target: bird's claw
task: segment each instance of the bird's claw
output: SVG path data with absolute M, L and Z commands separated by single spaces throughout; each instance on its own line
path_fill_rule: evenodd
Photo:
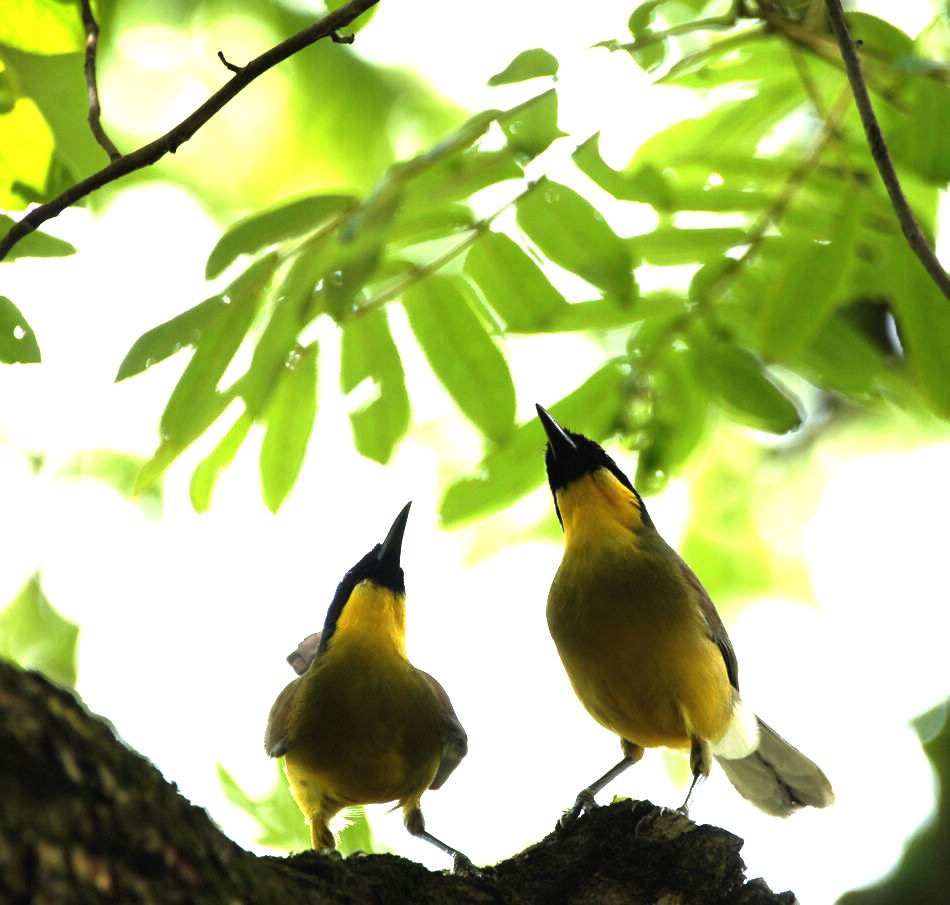
M 593 810 L 597 807 L 593 794 L 585 789 L 578 795 L 572 808 L 564 813 L 560 818 L 558 822 L 557 829 L 561 830 L 565 829 L 571 825 L 585 812 L 589 812 Z
M 470 859 L 462 853 L 458 852 L 453 856 L 453 873 L 460 876 L 470 878 L 483 876 L 484 872 L 480 868 L 476 867 Z

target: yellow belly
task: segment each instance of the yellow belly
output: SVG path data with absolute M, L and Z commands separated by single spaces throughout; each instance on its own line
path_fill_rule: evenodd
M 549 627 L 572 686 L 583 705 L 598 722 L 621 737 L 643 747 L 689 748 L 692 735 L 711 742 L 725 734 L 732 716 L 735 698 L 721 653 L 709 636 L 701 613 L 664 563 L 631 563 L 627 554 L 598 564 L 587 558 L 572 562 L 566 556 L 552 586 L 547 611 Z
M 430 688 L 408 663 L 352 662 L 346 658 L 328 659 L 327 665 L 307 677 L 296 705 L 286 762 L 288 778 L 298 803 L 306 814 L 350 805 L 404 800 L 419 796 L 430 785 L 438 769 L 442 748 L 438 706 Z

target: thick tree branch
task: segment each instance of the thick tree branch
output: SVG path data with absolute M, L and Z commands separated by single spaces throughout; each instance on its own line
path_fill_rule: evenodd
M 392 855 L 336 858 L 313 852 L 282 858 L 253 856 L 222 835 L 202 809 L 193 806 L 148 762 L 119 742 L 106 723 L 88 714 L 72 694 L 50 684 L 41 676 L 0 662 L 0 902 L 54 902 L 65 905 L 105 902 L 219 905 L 222 901 L 272 905 L 300 902 L 375 905 L 591 905 L 605 902 L 627 905 L 661 902 L 689 902 L 695 905 L 793 905 L 792 893 L 773 894 L 761 880 L 746 883 L 739 853 L 742 841 L 723 829 L 696 825 L 680 815 L 644 802 L 627 801 L 600 808 L 514 857 L 470 877 L 431 872 L 423 866 Z
M 826 0 L 830 21 L 841 51 L 851 88 L 865 131 L 871 153 L 885 186 L 907 242 L 922 263 L 933 280 L 946 297 L 950 300 L 950 277 L 940 264 L 922 231 L 903 192 L 882 132 L 876 117 L 862 72 L 856 46 L 849 32 L 840 0 Z
M 34 209 L 14 225 L 0 242 L 0 261 L 15 244 L 42 224 L 97 189 L 130 173 L 155 163 L 167 153 L 173 153 L 242 90 L 259 76 L 277 64 L 319 40 L 328 37 L 340 40 L 337 32 L 376 4 L 380 0 L 351 0 L 320 20 L 265 52 L 237 70 L 233 77 L 190 115 L 164 135 L 128 154 L 120 156 L 103 169 L 70 187 L 56 198 Z
M 98 44 L 99 28 L 92 11 L 90 0 L 81 0 L 81 15 L 86 34 L 86 44 L 84 70 L 87 87 L 89 111 L 88 116 L 91 131 L 99 144 L 103 147 L 110 159 L 114 161 L 122 156 L 103 128 L 100 121 L 101 109 L 98 91 L 96 69 L 96 57 Z

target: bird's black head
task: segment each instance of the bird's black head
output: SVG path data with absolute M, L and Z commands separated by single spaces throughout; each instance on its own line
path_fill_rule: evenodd
M 382 544 L 377 544 L 348 571 L 339 584 L 327 613 L 317 657 L 325 651 L 335 631 L 338 618 L 356 586 L 365 579 L 401 595 L 405 593 L 404 572 L 400 565 L 401 546 L 411 504 L 411 501 L 398 514 Z
M 650 524 L 650 519 L 642 500 L 629 479 L 599 444 L 584 435 L 562 428 L 542 406 L 536 404 L 537 412 L 548 438 L 546 447 L 545 460 L 548 481 L 552 492 L 559 521 L 563 522 L 557 500 L 557 492 L 583 476 L 603 468 L 611 472 L 619 482 L 633 493 L 639 506 L 644 524 Z

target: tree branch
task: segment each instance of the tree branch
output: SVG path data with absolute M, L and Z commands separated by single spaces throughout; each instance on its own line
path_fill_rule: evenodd
M 762 880 L 745 881 L 740 852 L 742 840 L 718 827 L 697 825 L 680 815 L 644 802 L 623 801 L 585 815 L 567 830 L 554 832 L 525 851 L 471 877 L 429 871 L 421 865 L 390 854 L 339 858 L 311 851 L 285 858 L 257 857 L 226 838 L 203 811 L 183 798 L 152 764 L 118 741 L 107 723 L 90 715 L 71 693 L 54 686 L 37 673 L 22 671 L 0 658 L 0 902 L 54 902 L 65 905 L 114 902 L 213 905 L 226 901 L 270 905 L 300 902 L 378 905 L 553 905 L 610 902 L 616 905 L 641 905 L 645 902 L 689 902 L 695 905 L 794 905 L 793 893 L 773 894 Z
M 130 173 L 155 163 L 167 153 L 173 153 L 242 90 L 260 75 L 292 55 L 323 38 L 332 37 L 380 0 L 350 0 L 345 4 L 318 21 L 260 55 L 235 72 L 234 76 L 192 113 L 164 135 L 128 154 L 120 156 L 104 168 L 72 186 L 55 198 L 31 211 L 13 226 L 0 242 L 0 262 L 17 242 L 34 231 L 42 224 L 97 189 Z
M 88 119 L 93 135 L 112 161 L 119 159 L 122 155 L 106 133 L 100 122 L 101 109 L 98 91 L 96 72 L 96 58 L 99 32 L 99 28 L 91 9 L 90 0 L 81 0 L 81 15 L 86 34 L 86 44 L 84 70 L 87 87 L 89 110 Z
M 937 259 L 921 229 L 904 194 L 873 108 L 862 72 L 856 46 L 848 30 L 840 0 L 827 0 L 827 6 L 832 27 L 839 45 L 853 94 L 865 131 L 871 153 L 885 186 L 907 242 L 943 294 L 950 300 L 950 278 Z

